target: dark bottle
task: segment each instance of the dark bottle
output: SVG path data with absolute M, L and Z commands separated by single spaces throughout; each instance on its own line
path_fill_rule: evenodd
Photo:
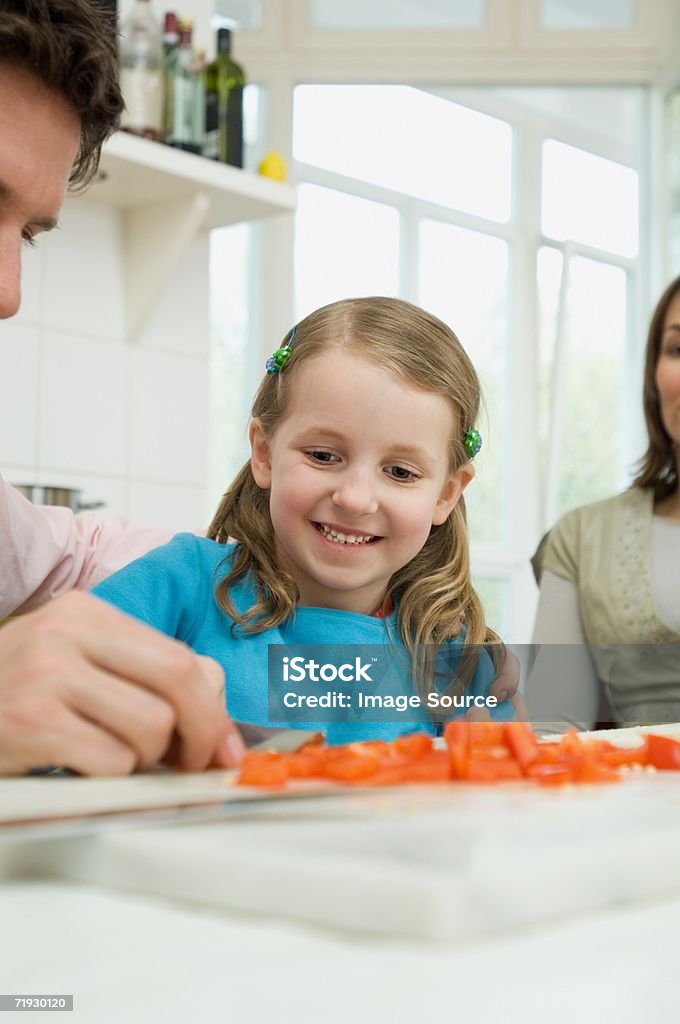
M 243 69 L 231 58 L 231 30 L 222 27 L 217 34 L 217 57 L 205 70 L 205 94 L 206 100 L 204 156 L 239 167 L 243 167 L 243 91 L 245 80 Z

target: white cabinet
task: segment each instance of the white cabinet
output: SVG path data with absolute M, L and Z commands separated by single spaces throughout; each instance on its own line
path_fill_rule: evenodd
M 198 232 L 243 221 L 257 220 L 292 211 L 295 206 L 295 190 L 290 186 L 127 134 L 118 132 L 106 145 L 102 155 L 99 175 L 85 194 L 88 199 L 109 204 L 120 209 L 122 221 L 127 337 L 137 337 L 164 284 L 175 268 L 187 245 Z

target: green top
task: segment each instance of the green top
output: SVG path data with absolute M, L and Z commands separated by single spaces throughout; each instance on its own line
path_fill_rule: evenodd
M 680 634 L 662 622 L 653 597 L 652 582 L 652 553 L 653 491 L 634 488 L 612 498 L 573 510 L 563 517 L 551 532 L 541 559 L 543 568 L 573 582 L 578 588 L 580 609 L 585 636 L 590 646 L 597 673 L 616 719 L 627 724 L 668 722 L 680 720 L 680 649 L 656 646 L 680 644 Z

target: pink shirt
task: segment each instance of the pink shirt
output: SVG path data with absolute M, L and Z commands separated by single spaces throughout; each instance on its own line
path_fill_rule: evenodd
M 122 517 L 106 519 L 93 512 L 75 514 L 68 508 L 33 505 L 0 477 L 0 620 L 11 613 L 27 611 L 70 589 L 88 589 L 147 551 L 167 542 L 174 534 L 170 530 L 136 525 Z

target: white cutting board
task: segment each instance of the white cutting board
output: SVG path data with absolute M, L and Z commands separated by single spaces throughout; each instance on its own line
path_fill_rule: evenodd
M 270 803 L 262 817 L 177 827 L 102 830 L 83 837 L 13 845 L 15 865 L 32 877 L 58 877 L 235 912 L 272 915 L 336 929 L 425 938 L 469 941 L 471 937 L 615 906 L 680 895 L 680 774 L 643 774 L 619 785 L 543 790 L 526 785 L 419 787 L 325 800 Z M 12 861 L 5 866 L 11 878 Z

